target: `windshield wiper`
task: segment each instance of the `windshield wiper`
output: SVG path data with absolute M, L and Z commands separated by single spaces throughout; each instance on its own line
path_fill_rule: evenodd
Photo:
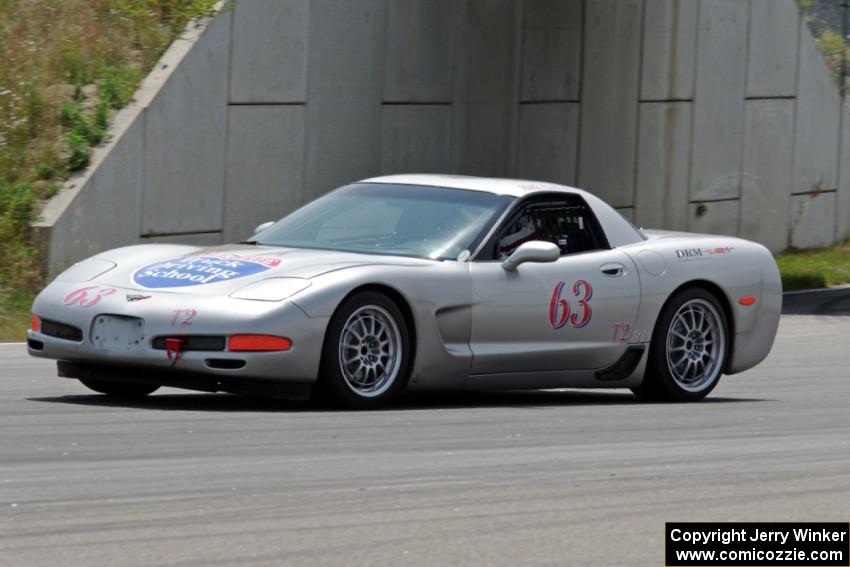
M 251 245 L 258 245 L 258 242 L 255 240 L 248 240 L 244 241 L 241 241 L 236 244 Z

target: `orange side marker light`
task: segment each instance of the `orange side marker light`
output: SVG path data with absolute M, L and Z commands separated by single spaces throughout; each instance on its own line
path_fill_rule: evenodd
M 35 332 L 39 332 L 40 330 L 41 321 L 39 317 L 32 313 L 31 318 L 31 330 Z
M 291 340 L 285 337 L 266 335 L 241 334 L 230 336 L 228 342 L 228 351 L 284 351 L 289 350 L 292 346 Z

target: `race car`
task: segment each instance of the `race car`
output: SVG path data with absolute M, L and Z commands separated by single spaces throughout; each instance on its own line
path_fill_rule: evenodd
M 386 404 L 403 391 L 477 389 L 629 388 L 641 398 L 680 401 L 702 400 L 723 375 L 747 370 L 766 358 L 773 344 L 781 310 L 781 283 L 775 260 L 764 246 L 738 238 L 639 229 L 590 192 L 545 182 L 444 175 L 395 175 L 368 179 L 339 188 L 280 219 L 259 226 L 252 237 L 236 244 L 208 247 L 171 244 L 136 245 L 103 252 L 70 267 L 43 290 L 35 300 L 27 348 L 33 356 L 56 359 L 60 376 L 75 378 L 93 390 L 115 396 L 145 396 L 161 386 L 262 396 L 303 397 L 314 395 L 343 406 L 363 409 Z

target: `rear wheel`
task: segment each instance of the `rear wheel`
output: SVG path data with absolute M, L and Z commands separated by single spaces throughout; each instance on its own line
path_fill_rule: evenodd
M 687 288 L 675 294 L 664 308 L 653 334 L 644 382 L 632 391 L 641 398 L 674 401 L 694 401 L 702 399 L 717 385 L 725 366 L 728 349 L 728 325 L 722 307 L 713 293 L 701 288 Z
M 157 390 L 160 386 L 143 384 L 114 382 L 86 378 L 79 381 L 90 389 L 99 393 L 106 394 L 110 396 L 128 398 L 136 398 L 143 397 Z
M 404 317 L 397 305 L 385 295 L 374 291 L 364 291 L 349 298 L 338 308 L 329 325 L 323 349 L 320 383 L 320 394 L 335 404 L 355 408 L 371 408 L 386 404 L 406 386 L 410 365 L 410 338 Z

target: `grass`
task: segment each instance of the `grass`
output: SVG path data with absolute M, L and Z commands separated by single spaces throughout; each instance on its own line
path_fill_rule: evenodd
M 0 341 L 8 341 L 21 342 L 26 340 L 26 331 L 30 325 L 30 308 L 35 294 L 28 292 L 17 291 L 5 294 L 0 299 Z
M 0 0 L 0 133 L 0 340 L 20 340 L 29 320 L 29 304 L 35 291 L 43 285 L 40 249 L 32 241 L 29 225 L 36 218 L 40 204 L 55 194 L 69 175 L 88 166 L 93 146 L 104 142 L 113 113 L 128 104 L 140 81 L 171 42 L 193 18 L 210 13 L 217 0 Z
M 809 250 L 792 250 L 779 254 L 776 258 L 782 278 L 784 291 L 831 287 L 850 283 L 850 240 L 828 248 Z
M 850 61 L 850 47 L 840 32 L 828 28 L 823 30 L 817 38 L 817 45 L 822 54 L 829 69 L 836 80 L 841 81 L 845 72 L 845 62 Z

